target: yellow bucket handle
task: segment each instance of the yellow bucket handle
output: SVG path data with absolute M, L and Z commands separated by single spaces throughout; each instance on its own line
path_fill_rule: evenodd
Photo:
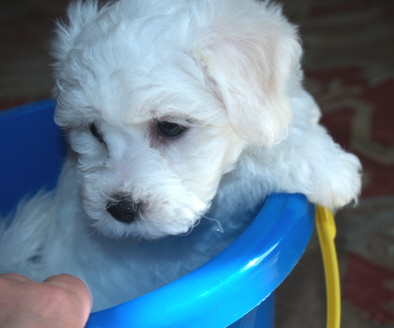
M 327 301 L 327 321 L 326 328 L 340 328 L 341 305 L 340 282 L 337 256 L 334 239 L 336 235 L 336 228 L 334 218 L 330 210 L 320 206 L 316 206 L 316 224 L 318 236 L 322 253 L 325 274 Z

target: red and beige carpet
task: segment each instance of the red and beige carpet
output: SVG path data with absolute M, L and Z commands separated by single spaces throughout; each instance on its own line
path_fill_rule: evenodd
M 342 281 L 342 328 L 394 327 L 394 150 L 394 2 L 390 0 L 316 0 L 312 1 L 287 1 L 284 6 L 289 12 L 294 21 L 299 23 L 305 50 L 306 85 L 315 96 L 323 111 L 323 122 L 338 143 L 358 155 L 363 165 L 363 190 L 358 206 L 340 211 L 336 216 L 338 232 L 337 241 Z M 280 288 L 278 292 L 277 321 L 279 328 L 304 327 L 325 327 L 325 293 L 319 248 L 314 238 L 304 257 L 294 272 Z

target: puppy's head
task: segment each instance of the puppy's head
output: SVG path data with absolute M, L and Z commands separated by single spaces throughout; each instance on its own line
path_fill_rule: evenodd
M 282 16 L 279 8 L 252 0 L 126 1 L 119 1 L 99 8 L 94 2 L 77 3 L 68 8 L 69 23 L 58 24 L 57 35 L 54 45 L 56 87 L 54 91 L 57 98 L 56 121 L 68 131 L 71 146 L 78 153 L 80 180 L 84 210 L 102 233 L 111 236 L 133 235 L 153 238 L 186 232 L 194 225 L 208 208 L 217 191 L 222 176 L 232 170 L 244 148 L 253 143 L 268 147 L 283 140 L 291 121 L 288 91 L 290 84 L 298 82 L 300 49 L 294 29 Z

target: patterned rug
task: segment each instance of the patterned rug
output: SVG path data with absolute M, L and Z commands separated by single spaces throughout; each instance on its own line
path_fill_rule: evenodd
M 284 10 L 292 20 L 299 25 L 305 52 L 306 87 L 314 94 L 324 113 L 322 120 L 336 141 L 359 156 L 362 161 L 364 170 L 364 187 L 358 206 L 340 211 L 336 216 L 338 229 L 337 245 L 341 271 L 343 303 L 342 310 L 342 328 L 394 328 L 394 180 L 392 176 L 394 162 L 394 1 L 387 0 L 283 0 Z M 52 83 L 49 66 L 49 45 L 54 19 L 62 13 L 67 1 L 35 0 L 8 0 L 0 2 L 0 36 L 2 40 L 2 50 L 0 54 L 0 109 L 48 97 Z M 314 235 L 301 262 L 277 291 L 277 328 L 325 327 L 325 296 L 324 277 L 319 247 Z
M 292 2 L 285 3 L 284 7 L 293 19 L 300 24 L 305 50 L 306 86 L 315 96 L 323 111 L 322 121 L 337 142 L 360 157 L 364 170 L 362 194 L 357 208 L 348 208 L 337 213 L 336 218 L 338 231 L 337 244 L 342 280 L 342 328 L 394 327 L 394 180 L 393 176 L 394 156 L 394 2 L 389 0 L 346 0 L 328 1 L 305 1 L 299 9 Z M 325 293 L 319 246 L 315 236 L 298 267 L 278 290 L 277 323 L 279 328 L 302 327 L 325 327 Z

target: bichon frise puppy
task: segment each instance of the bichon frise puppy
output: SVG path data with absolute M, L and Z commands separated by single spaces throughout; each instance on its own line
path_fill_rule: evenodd
M 66 132 L 71 146 L 56 190 L 48 193 L 41 192 L 33 199 L 20 205 L 11 223 L 4 224 L 0 239 L 0 268 L 26 274 L 38 281 L 61 271 L 76 274 L 87 282 L 93 295 L 95 310 L 128 300 L 160 286 L 195 268 L 218 252 L 242 230 L 247 217 L 251 218 L 267 194 L 274 192 L 303 193 L 313 202 L 335 210 L 356 199 L 360 189 L 360 163 L 356 157 L 342 150 L 319 124 L 320 111 L 313 99 L 303 88 L 300 64 L 301 48 L 295 27 L 282 16 L 280 7 L 271 3 L 251 0 L 119 0 L 100 6 L 94 1 L 76 2 L 68 8 L 68 22 L 58 24 L 54 46 L 55 93 L 57 101 L 55 120 Z

